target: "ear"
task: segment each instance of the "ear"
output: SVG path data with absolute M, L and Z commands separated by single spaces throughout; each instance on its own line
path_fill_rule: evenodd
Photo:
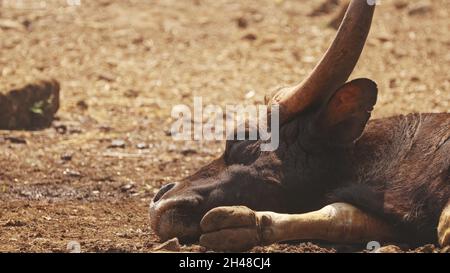
M 376 83 L 368 79 L 357 79 L 344 85 L 336 91 L 329 101 L 321 109 L 314 124 L 314 132 L 319 134 L 318 136 L 324 139 L 331 144 L 344 145 L 353 143 L 360 137 L 371 115 L 372 108 L 376 103 L 378 90 Z

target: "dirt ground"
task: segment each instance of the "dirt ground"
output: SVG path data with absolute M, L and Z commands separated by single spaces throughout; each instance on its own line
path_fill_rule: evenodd
M 66 252 L 69 241 L 78 241 L 85 252 L 150 252 L 160 243 L 149 228 L 148 203 L 159 187 L 168 182 L 177 181 L 220 154 L 224 146 L 221 142 L 175 142 L 169 135 L 172 106 L 182 103 L 192 105 L 194 96 L 202 96 L 205 104 L 262 103 L 265 93 L 280 85 L 296 83 L 304 78 L 318 60 L 335 34 L 335 29 L 327 25 L 338 15 L 341 4 L 331 0 L 262 0 L 244 1 L 222 0 L 137 0 L 115 1 L 109 0 L 81 1 L 79 6 L 70 6 L 64 1 L 24 1 L 28 6 L 14 6 L 12 1 L 0 1 L 0 90 L 7 91 L 12 85 L 32 82 L 38 79 L 54 78 L 61 83 L 61 107 L 51 128 L 35 131 L 0 131 L 0 252 Z M 374 114 L 376 118 L 412 112 L 450 112 L 450 34 L 450 2 L 446 0 L 415 1 L 397 0 L 383 0 L 377 10 L 372 30 L 365 51 L 352 77 L 368 77 L 379 83 L 380 95 Z M 254 252 L 331 252 L 362 251 L 366 246 L 339 246 L 300 242 L 254 248 Z M 418 248 L 401 244 L 402 251 L 437 252 L 442 250 L 431 245 Z M 197 245 L 182 246 L 182 251 L 206 251 Z M 45 6 L 38 6 L 36 2 L 45 2 Z

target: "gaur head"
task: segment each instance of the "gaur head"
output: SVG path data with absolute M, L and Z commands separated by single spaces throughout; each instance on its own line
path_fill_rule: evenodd
M 192 175 L 179 182 L 170 183 L 162 187 L 152 200 L 150 207 L 151 227 L 162 240 L 174 237 L 185 239 L 196 239 L 200 234 L 199 224 L 203 215 L 212 208 L 219 206 L 244 205 L 256 210 L 267 210 L 283 212 L 308 210 L 318 200 L 313 200 L 317 192 L 324 190 L 320 181 L 336 179 L 339 175 L 345 175 L 345 150 L 361 136 L 377 97 L 377 88 L 375 83 L 367 79 L 359 79 L 346 83 L 360 56 L 370 28 L 375 5 L 370 5 L 364 0 L 353 0 L 333 42 L 319 63 L 305 80 L 296 86 L 280 89 L 267 100 L 268 105 L 278 105 L 280 110 L 279 147 L 274 151 L 260 151 L 261 140 L 227 140 L 225 151 L 221 156 Z

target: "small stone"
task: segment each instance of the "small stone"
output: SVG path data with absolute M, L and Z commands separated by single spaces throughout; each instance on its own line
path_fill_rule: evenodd
M 182 155 L 186 156 L 190 155 L 197 154 L 197 151 L 191 148 L 183 148 L 181 152 Z
M 424 15 L 431 12 L 432 10 L 432 8 L 430 4 L 425 2 L 426 3 L 418 3 L 410 8 L 408 12 L 409 15 L 412 16 L 420 15 Z
M 180 246 L 178 238 L 174 238 L 165 242 L 154 248 L 154 251 L 163 251 L 178 252 L 181 250 L 181 246 Z
M 63 171 L 64 176 L 65 175 L 71 177 L 77 178 L 82 177 L 82 174 L 79 172 L 74 170 L 66 169 Z
M 239 28 L 247 28 L 248 24 L 248 23 L 247 19 L 243 17 L 239 17 L 237 20 L 237 24 Z
M 4 139 L 10 142 L 10 143 L 17 144 L 27 144 L 27 142 L 24 138 L 18 137 L 5 137 Z
M 126 144 L 124 140 L 118 139 L 117 140 L 113 140 L 111 143 L 111 145 L 107 148 L 125 148 Z
M 102 132 L 107 133 L 112 131 L 114 129 L 110 126 L 106 125 L 102 124 L 104 125 L 101 125 L 97 128 Z
M 307 63 L 315 63 L 316 61 L 315 57 L 311 56 L 305 56 L 302 58 L 302 62 Z
M 20 193 L 19 194 L 25 197 L 31 198 L 33 194 L 29 191 L 20 191 Z
M 131 183 L 121 186 L 121 191 L 123 192 L 127 192 L 131 190 L 133 187 L 134 189 L 134 184 L 132 183 Z
M 412 82 L 420 82 L 420 78 L 417 76 L 412 76 L 411 79 Z
M 79 109 L 84 111 L 88 109 L 88 104 L 83 100 L 79 100 L 76 104 Z
M 25 26 L 21 23 L 16 21 L 4 19 L 2 20 L 0 20 L 0 29 L 9 29 L 22 31 L 25 30 Z
M 172 136 L 172 133 L 170 129 L 165 129 L 164 132 L 165 136 L 170 136 L 168 137 Z
M 433 253 L 435 250 L 436 249 L 434 245 L 432 244 L 429 244 L 425 245 L 416 249 L 415 252 L 426 253 Z
M 64 161 L 71 161 L 73 157 L 73 155 L 71 154 L 64 154 L 60 156 L 60 159 Z
M 4 224 L 2 225 L 5 227 L 19 227 L 26 226 L 26 223 L 20 220 L 15 220 L 11 219 L 9 220 Z
M 66 134 L 68 129 L 66 125 L 62 124 L 56 124 L 53 126 L 56 131 L 60 134 Z
M 402 251 L 398 246 L 392 245 L 387 245 L 389 246 L 384 246 L 375 251 L 375 253 L 401 253 Z
M 252 90 L 248 92 L 247 92 L 245 96 L 245 99 L 250 99 L 254 97 L 256 93 L 254 93 L 256 92 Z
M 74 241 L 70 241 L 70 243 L 69 241 L 66 247 L 67 252 L 72 253 L 81 253 L 81 246 L 79 242 Z
M 143 150 L 141 149 L 147 149 L 148 147 L 149 146 L 145 143 L 138 143 L 137 145 L 136 143 L 136 148 L 139 149 Z
M 98 75 L 98 79 L 101 80 L 108 82 L 112 82 L 115 81 L 115 76 L 107 72 L 104 72 Z
M 243 41 L 244 40 L 254 41 L 258 39 L 257 38 L 256 34 L 250 33 L 247 34 L 242 37 Z
M 131 89 L 129 89 L 127 90 L 122 94 L 126 97 L 129 98 L 137 98 L 139 96 L 140 92 L 137 90 Z
M 401 1 L 396 1 L 394 4 L 395 8 L 399 10 L 403 9 L 407 7 L 409 3 L 405 0 L 399 0 Z
M 384 43 L 388 42 L 392 40 L 392 36 L 391 38 L 388 34 L 381 34 L 377 36 L 377 38 L 380 42 Z
M 23 25 L 27 30 L 31 28 L 32 22 L 31 20 L 27 19 L 23 20 L 22 23 Z
M 397 80 L 395 78 L 391 78 L 393 79 L 390 79 L 389 84 L 389 88 L 396 88 L 398 85 Z

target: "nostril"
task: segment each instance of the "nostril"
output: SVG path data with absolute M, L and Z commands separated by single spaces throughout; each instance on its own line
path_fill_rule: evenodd
M 153 202 L 158 202 L 164 194 L 173 188 L 176 184 L 177 183 L 169 183 L 171 184 L 167 184 L 162 187 L 161 188 L 154 197 L 153 200 Z

